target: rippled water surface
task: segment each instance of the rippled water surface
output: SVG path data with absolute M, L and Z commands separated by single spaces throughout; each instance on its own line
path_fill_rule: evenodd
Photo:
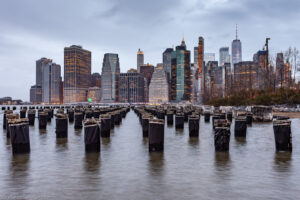
M 10 141 L 6 139 L 6 131 L 2 129 L 3 111 L 1 111 L 0 124 L 0 199 L 122 199 L 134 200 L 139 199 L 147 200 L 162 199 L 256 199 L 300 199 L 300 119 L 292 119 L 293 153 L 276 153 L 272 123 L 254 124 L 247 129 L 247 136 L 245 140 L 236 139 L 233 133 L 234 123 L 231 127 L 231 137 L 229 153 L 216 153 L 214 149 L 214 141 L 211 123 L 205 123 L 201 116 L 199 139 L 190 139 L 188 133 L 188 124 L 185 122 L 185 129 L 177 132 L 174 127 L 165 126 L 165 149 L 163 153 L 148 153 L 148 139 L 143 139 L 141 126 L 134 112 L 130 111 L 120 125 L 115 127 L 111 134 L 111 139 L 101 140 L 101 152 L 97 154 L 86 154 L 84 148 L 84 135 L 83 130 L 74 130 L 74 124 L 70 122 L 68 139 L 56 139 L 55 130 L 55 118 L 48 125 L 46 131 L 39 131 L 37 118 L 35 126 L 30 128 L 31 154 L 13 156 Z

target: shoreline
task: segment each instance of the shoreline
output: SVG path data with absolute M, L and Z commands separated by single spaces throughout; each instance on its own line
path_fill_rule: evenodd
M 273 115 L 284 116 L 291 118 L 300 118 L 300 112 L 273 112 Z

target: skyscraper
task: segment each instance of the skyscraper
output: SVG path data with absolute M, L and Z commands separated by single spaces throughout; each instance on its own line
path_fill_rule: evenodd
M 61 79 L 61 66 L 51 62 L 48 63 L 48 64 L 44 66 L 43 71 L 42 95 L 43 102 L 46 104 L 56 104 L 60 103 L 60 99 Z
M 225 63 L 230 63 L 230 60 L 229 47 L 221 47 L 219 51 L 219 62 L 220 66 L 224 66 Z
M 118 94 L 119 84 L 120 67 L 118 54 L 109 53 L 105 53 L 107 54 L 104 54 L 102 70 L 101 84 L 102 92 L 102 102 L 107 103 L 113 103 L 118 102 L 119 92 Z
M 173 48 L 167 48 L 163 53 L 163 67 L 169 80 L 171 80 L 171 53 L 174 51 Z
M 205 63 L 209 62 L 210 61 L 215 61 L 215 53 L 205 53 L 204 55 L 204 59 Z
M 87 91 L 89 87 L 89 82 L 91 74 L 91 52 L 82 48 L 81 46 L 73 45 L 72 46 L 64 48 L 64 103 L 68 103 L 85 102 L 87 99 Z
M 171 99 L 170 93 L 171 89 L 171 64 L 172 66 L 171 61 L 171 55 L 174 50 L 172 49 L 174 48 L 167 48 L 163 53 L 163 67 L 165 71 L 167 77 L 167 81 L 169 89 L 168 88 L 169 94 L 169 99 Z
M 169 89 L 167 82 L 167 76 L 163 67 L 163 64 L 158 64 L 154 71 L 151 82 L 149 88 L 149 103 L 165 103 L 169 102 L 169 93 L 168 89 Z
M 233 40 L 232 45 L 232 68 L 235 66 L 233 65 L 242 61 L 242 46 L 241 42 L 238 38 L 238 30 L 236 25 L 236 38 L 237 39 Z
M 34 104 L 37 104 L 42 103 L 43 99 L 42 98 L 43 89 L 42 91 L 43 81 L 43 74 L 44 68 L 47 64 L 53 62 L 51 61 L 53 60 L 42 57 L 44 58 L 42 58 L 36 61 L 36 84 L 31 87 L 30 90 L 30 102 Z
M 36 85 L 38 85 L 42 86 L 43 76 L 43 69 L 46 64 L 50 62 L 52 62 L 52 60 L 44 57 L 36 61 Z
M 190 70 L 190 51 L 186 50 L 186 46 L 184 40 L 183 40 L 181 44 L 181 45 L 176 47 L 176 51 L 172 52 L 172 59 L 171 80 L 171 101 L 179 102 L 183 100 L 191 101 L 192 93 L 191 68 Z
M 127 73 L 122 73 L 120 74 L 119 85 L 119 102 L 125 103 L 129 103 L 144 102 L 144 85 L 145 83 L 143 75 L 142 75 L 136 71 L 130 70 L 129 69 Z
M 140 48 L 137 53 L 137 69 L 139 74 L 140 72 L 140 66 L 144 65 L 144 54 L 142 50 L 141 52 Z
M 203 76 L 204 66 L 204 39 L 203 37 L 199 37 L 198 46 L 198 69 L 195 69 L 198 76 L 196 77 L 198 84 L 198 91 L 197 96 L 199 104 L 200 102 L 201 104 L 203 100 L 204 88 Z
M 143 76 L 145 80 L 144 89 L 144 101 L 147 102 L 149 101 L 149 86 L 151 81 L 152 75 L 154 71 L 154 66 L 150 64 L 145 64 L 147 65 L 142 65 L 140 68 L 140 72 Z

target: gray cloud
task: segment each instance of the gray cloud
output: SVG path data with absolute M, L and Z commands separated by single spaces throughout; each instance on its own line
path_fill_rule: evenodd
M 141 47 L 145 54 L 145 61 L 154 64 L 161 62 L 161 55 L 165 48 L 178 45 L 184 35 L 188 47 L 191 51 L 196 44 L 199 36 L 205 36 L 205 51 L 218 53 L 220 46 L 229 46 L 235 35 L 235 24 L 239 23 L 239 38 L 243 41 L 243 60 L 251 60 L 254 53 L 262 47 L 266 36 L 271 37 L 271 52 L 274 53 L 287 49 L 290 45 L 300 47 L 299 37 L 300 29 L 299 22 L 300 12 L 300 0 L 264 0 L 212 0 L 208 1 L 200 0 L 95 0 L 54 0 L 50 1 L 34 0 L 0 0 L 0 88 L 1 96 L 7 95 L 25 100 L 29 99 L 29 87 L 35 83 L 35 61 L 41 57 L 48 57 L 52 59 L 63 67 L 63 47 L 75 44 L 80 44 L 85 48 L 92 51 L 92 72 L 101 72 L 102 59 L 105 52 L 114 52 L 119 53 L 122 72 L 136 66 L 136 50 Z

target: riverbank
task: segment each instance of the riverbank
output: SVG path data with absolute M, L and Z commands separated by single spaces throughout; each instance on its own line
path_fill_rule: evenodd
M 283 89 L 283 88 L 275 91 L 269 90 L 259 90 L 245 91 L 241 91 L 228 97 L 222 98 L 217 98 L 211 99 L 206 102 L 206 104 L 216 106 L 230 106 L 253 105 L 264 105 L 268 106 L 275 105 L 288 105 L 290 106 L 300 104 L 300 90 L 288 89 Z
M 284 116 L 291 118 L 300 118 L 300 112 L 273 112 L 273 115 Z

